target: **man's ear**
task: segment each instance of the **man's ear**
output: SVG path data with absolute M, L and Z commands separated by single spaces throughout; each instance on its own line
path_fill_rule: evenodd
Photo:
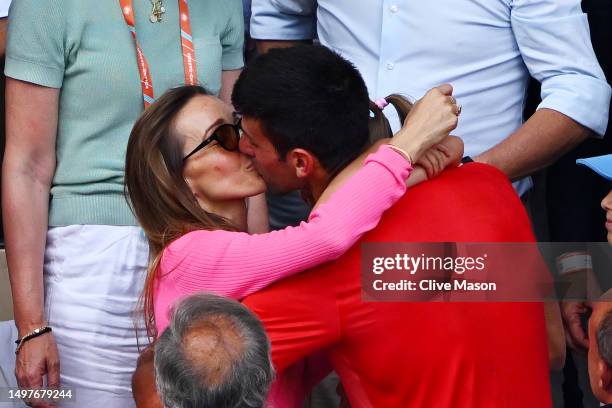
M 300 148 L 296 148 L 287 153 L 287 162 L 292 166 L 295 171 L 296 177 L 300 178 L 304 178 L 308 177 L 313 174 L 313 173 L 319 164 L 318 161 L 311 152 Z

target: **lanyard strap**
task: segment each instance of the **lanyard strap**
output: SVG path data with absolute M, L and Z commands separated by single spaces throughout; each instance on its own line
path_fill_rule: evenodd
M 137 59 L 145 109 L 154 102 L 154 93 L 151 75 L 148 63 L 138 41 L 136 33 L 133 0 L 119 0 L 125 21 L 132 35 L 136 47 Z M 188 0 L 179 0 L 179 13 L 180 33 L 185 79 L 185 83 L 189 85 L 195 85 L 197 82 L 197 71 L 195 53 L 193 44 L 189 13 Z

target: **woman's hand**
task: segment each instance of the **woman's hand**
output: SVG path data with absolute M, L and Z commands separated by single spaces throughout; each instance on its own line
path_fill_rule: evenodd
M 463 156 L 464 148 L 463 141 L 458 137 L 452 135 L 447 137 L 441 142 L 431 147 L 416 161 L 415 165 L 423 168 L 427 175 L 427 179 L 434 178 L 446 168 L 458 166 Z
M 58 388 L 60 384 L 60 366 L 58 352 L 55 340 L 52 333 L 46 333 L 24 343 L 22 347 L 16 355 L 16 364 L 15 373 L 19 387 L 22 389 L 38 389 L 43 388 L 43 379 L 46 374 L 47 378 L 46 388 Z M 26 405 L 36 408 L 49 408 L 54 407 L 54 404 L 40 400 L 29 400 Z
M 439 174 L 445 167 L 445 163 L 450 157 L 450 153 L 446 147 L 441 144 L 437 144 L 427 150 L 418 160 L 415 164 L 419 166 L 423 167 L 426 172 L 428 180 L 432 178 Z
M 413 107 L 406 119 L 402 129 L 391 139 L 390 143 L 406 151 L 415 163 L 419 161 L 424 152 L 447 137 L 452 130 L 457 127 L 459 108 L 452 94 L 452 85 L 445 84 L 429 90 Z

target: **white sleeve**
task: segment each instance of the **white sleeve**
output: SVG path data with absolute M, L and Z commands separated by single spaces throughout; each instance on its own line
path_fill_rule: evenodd
M 611 91 L 593 50 L 587 18 L 581 8 L 580 0 L 511 0 L 511 21 L 516 40 L 525 63 L 532 76 L 542 83 L 542 101 L 538 108 L 549 108 L 564 114 L 600 135 L 604 135 L 607 125 Z
M 8 16 L 9 9 L 11 2 L 11 0 L 0 0 L 0 18 L 4 18 Z
M 251 9 L 251 18 L 250 33 L 252 38 L 263 40 L 304 40 L 313 39 L 316 34 L 316 12 L 317 4 L 316 0 L 252 0 Z

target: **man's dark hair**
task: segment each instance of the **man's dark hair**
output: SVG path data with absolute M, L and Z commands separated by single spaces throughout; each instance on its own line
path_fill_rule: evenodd
M 265 132 L 283 160 L 288 152 L 295 148 L 303 148 L 313 153 L 328 172 L 335 172 L 360 154 L 368 142 L 369 100 L 366 86 L 358 70 L 349 62 L 324 46 L 301 45 L 297 47 L 273 49 L 252 61 L 241 74 L 234 87 L 232 98 L 233 105 L 241 114 L 260 120 Z
M 597 338 L 599 353 L 604 362 L 608 365 L 608 367 L 612 368 L 612 312 L 608 312 L 602 320 L 598 329 L 597 330 Z
M 174 308 L 170 322 L 155 344 L 154 359 L 157 389 L 166 408 L 262 408 L 265 403 L 270 385 L 275 376 L 270 354 L 270 344 L 262 324 L 253 313 L 240 303 L 230 299 L 206 293 L 201 293 L 185 298 Z

